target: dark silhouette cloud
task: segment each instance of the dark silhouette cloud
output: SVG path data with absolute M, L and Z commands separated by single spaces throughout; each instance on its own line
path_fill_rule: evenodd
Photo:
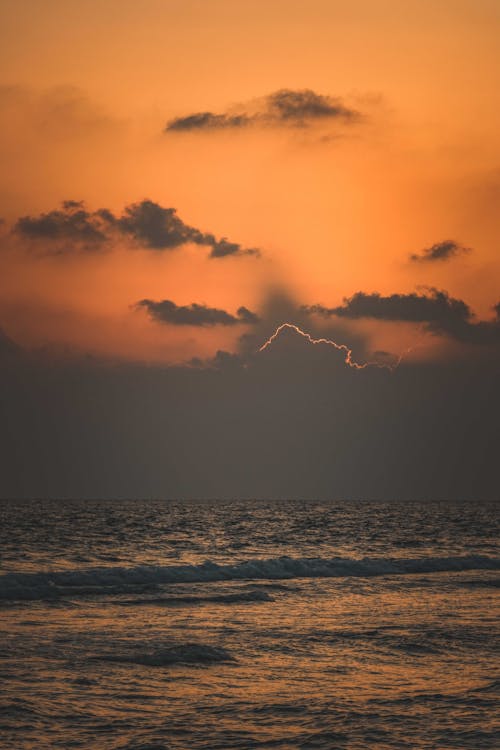
M 498 358 L 488 366 L 475 355 L 458 363 L 420 363 L 409 358 L 393 373 L 375 367 L 357 371 L 345 366 L 343 353 L 325 345 L 313 345 L 289 330 L 274 346 L 245 358 L 221 351 L 207 364 L 199 362 L 177 367 L 102 362 L 86 359 L 62 360 L 11 358 L 0 369 L 0 450 L 2 457 L 0 497 L 317 498 L 406 500 L 461 498 L 498 500 L 498 428 L 500 413 Z
M 243 306 L 240 306 L 237 311 L 238 319 L 247 324 L 254 324 L 258 323 L 260 319 L 255 313 L 251 311 L 247 308 Z
M 108 222 L 99 212 L 91 213 L 86 210 L 82 202 L 67 200 L 62 203 L 61 209 L 48 212 L 35 217 L 27 216 L 20 217 L 15 226 L 15 232 L 29 239 L 59 242 L 67 242 L 76 243 L 87 248 L 101 246 L 108 238 L 106 232 Z
M 211 257 L 222 257 L 230 255 L 258 254 L 257 249 L 245 249 L 239 244 L 230 242 L 225 238 L 218 240 L 211 234 L 205 233 L 184 223 L 178 216 L 174 208 L 164 208 L 151 200 L 144 200 L 139 203 L 132 204 L 126 207 L 121 217 L 115 220 L 115 224 L 122 233 L 129 235 L 141 245 L 157 250 L 172 249 L 188 243 L 206 246 L 211 248 Z
M 237 354 L 223 350 L 217 350 L 216 354 L 212 357 L 207 359 L 203 359 L 196 357 L 191 360 L 189 364 L 193 367 L 201 369 L 212 369 L 222 371 L 229 369 L 234 371 L 243 367 L 246 361 L 238 354 Z
M 323 320 L 320 325 L 316 325 L 316 321 L 299 305 L 297 299 L 292 296 L 286 287 L 273 285 L 267 288 L 259 306 L 259 322 L 250 329 L 245 330 L 238 340 L 238 351 L 243 358 L 251 358 L 270 337 L 285 323 L 294 325 L 316 338 L 324 337 L 339 343 L 348 343 L 354 354 L 355 359 L 363 362 L 374 358 L 370 345 L 369 337 L 360 331 L 354 332 L 348 321 L 337 318 L 330 318 L 326 326 Z M 291 332 L 285 330 L 279 337 L 271 350 L 275 353 L 280 348 L 282 339 L 286 340 Z M 297 339 L 296 335 L 291 334 L 293 339 Z
M 205 244 L 211 247 L 210 257 L 217 258 L 239 255 L 252 255 L 258 257 L 261 255 L 260 250 L 256 248 L 242 248 L 239 244 L 228 241 L 226 237 L 219 240 L 215 240 L 212 235 L 204 235 L 205 242 L 198 244 Z
M 16 355 L 21 351 L 19 346 L 6 334 L 4 330 L 0 326 L 0 360 L 5 357 L 8 357 Z
M 342 318 L 357 319 L 367 318 L 386 321 L 423 323 L 426 331 L 436 334 L 443 334 L 463 343 L 490 345 L 500 344 L 500 321 L 496 307 L 496 319 L 489 321 L 476 321 L 473 312 L 464 301 L 451 297 L 444 291 L 429 289 L 426 294 L 393 294 L 385 297 L 377 293 L 356 292 L 352 297 L 345 299 L 343 305 L 332 308 L 328 308 L 321 305 L 304 306 L 303 310 L 310 314 L 317 314 L 327 317 L 333 316 Z
M 331 315 L 353 319 L 362 318 L 372 318 L 384 320 L 433 323 L 447 319 L 469 320 L 472 316 L 470 308 L 463 301 L 452 298 L 444 291 L 431 289 L 428 294 L 394 294 L 387 296 L 383 296 L 378 293 L 371 293 L 357 292 L 349 298 L 344 299 L 344 304 L 333 308 L 327 308 L 320 305 L 307 306 L 303 307 L 307 312 L 320 314 L 327 317 Z
M 155 202 L 147 199 L 127 206 L 119 217 L 108 209 L 102 208 L 90 213 L 82 202 L 69 200 L 63 202 L 60 209 L 34 216 L 24 216 L 17 221 L 14 228 L 15 233 L 28 239 L 42 242 L 44 250 L 50 253 L 70 252 L 76 249 L 99 249 L 112 242 L 117 236 L 130 238 L 136 245 L 159 251 L 172 250 L 189 243 L 210 248 L 210 257 L 217 258 L 240 255 L 260 255 L 256 248 L 245 248 L 224 238 L 218 239 L 212 234 L 203 232 L 184 223 L 177 214 L 176 209 L 163 207 Z
M 229 326 L 240 324 L 256 324 L 259 320 L 258 316 L 243 306 L 238 308 L 236 316 L 231 314 L 224 310 L 194 303 L 184 306 L 177 305 L 171 300 L 154 301 L 149 299 L 143 299 L 136 304 L 136 308 L 142 308 L 146 309 L 151 318 L 161 323 L 179 326 L 184 325 L 201 327 L 218 325 Z
M 166 126 L 165 131 L 206 131 L 226 129 L 239 129 L 252 125 L 273 126 L 282 125 L 305 126 L 315 121 L 329 119 L 339 119 L 345 121 L 352 121 L 358 119 L 358 113 L 344 105 L 340 99 L 319 94 L 309 89 L 296 90 L 286 89 L 281 89 L 265 97 L 260 102 L 255 112 L 251 107 L 238 113 L 228 112 L 224 113 L 200 112 L 171 120 Z
M 452 240 L 446 240 L 435 244 L 430 247 L 424 249 L 419 253 L 410 255 L 410 260 L 419 263 L 430 263 L 438 261 L 445 261 L 460 255 L 470 253 L 471 249 L 460 244 Z
M 357 113 L 343 105 L 340 99 L 318 94 L 309 89 L 297 90 L 283 89 L 275 92 L 267 97 L 266 101 L 268 113 L 271 119 L 278 121 L 290 121 L 294 123 L 302 123 L 309 120 L 328 118 L 339 118 L 350 119 L 355 117 Z
M 185 117 L 177 118 L 168 123 L 166 130 L 175 131 L 202 130 L 212 130 L 228 128 L 237 128 L 246 126 L 252 123 L 253 119 L 247 115 L 238 115 L 216 114 L 209 112 L 200 112 Z

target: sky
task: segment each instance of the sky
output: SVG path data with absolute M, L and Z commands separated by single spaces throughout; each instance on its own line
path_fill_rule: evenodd
M 0 2 L 0 415 L 3 423 L 1 496 L 30 497 L 499 497 L 495 452 L 499 437 L 500 313 L 500 127 L 498 42 L 500 6 L 496 0 L 272 0 L 143 0 L 63 0 Z

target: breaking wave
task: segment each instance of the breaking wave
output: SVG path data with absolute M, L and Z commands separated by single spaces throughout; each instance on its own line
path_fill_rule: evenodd
M 117 567 L 100 567 L 77 570 L 31 573 L 8 573 L 0 576 L 0 600 L 32 600 L 94 594 L 129 593 L 131 587 L 150 586 L 165 584 L 250 580 L 278 580 L 299 578 L 350 577 L 364 577 L 419 574 L 479 570 L 500 570 L 500 558 L 473 555 L 471 556 L 413 558 L 369 558 L 357 559 L 336 557 L 328 559 L 283 557 L 267 559 L 254 559 L 234 564 L 222 565 L 208 561 L 198 565 Z

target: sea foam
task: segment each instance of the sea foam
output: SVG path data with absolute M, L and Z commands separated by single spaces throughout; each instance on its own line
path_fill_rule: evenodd
M 8 573 L 0 576 L 0 600 L 31 600 L 93 594 L 125 593 L 130 592 L 130 586 L 145 586 L 156 584 L 194 583 L 247 580 L 277 580 L 298 578 L 363 577 L 423 574 L 441 572 L 500 569 L 500 558 L 474 555 L 470 556 L 413 558 L 299 558 L 283 557 L 267 559 L 253 559 L 233 564 L 222 565 L 208 561 L 198 565 L 115 567 L 100 567 L 62 571 L 29 573 Z

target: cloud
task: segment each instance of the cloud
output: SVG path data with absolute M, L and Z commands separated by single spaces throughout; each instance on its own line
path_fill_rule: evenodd
M 307 120 L 330 118 L 340 118 L 349 119 L 353 118 L 358 114 L 353 110 L 349 109 L 343 105 L 340 99 L 318 94 L 309 89 L 298 90 L 282 89 L 268 96 L 266 100 L 269 116 L 276 121 L 290 121 L 294 124 L 303 123 Z
M 192 358 L 188 365 L 195 368 L 202 370 L 210 369 L 220 371 L 232 370 L 235 371 L 240 369 L 245 366 L 245 362 L 241 356 L 237 354 L 223 350 L 217 350 L 215 355 L 207 359 L 202 359 L 198 357 Z
M 385 297 L 377 293 L 356 292 L 352 297 L 345 299 L 343 305 L 331 309 L 320 305 L 304 306 L 303 310 L 310 314 L 317 314 L 327 317 L 333 316 L 351 319 L 361 319 L 366 318 L 386 321 L 423 323 L 428 332 L 439 335 L 443 334 L 463 343 L 491 345 L 500 343 L 500 303 L 495 307 L 496 319 L 489 321 L 475 321 L 473 312 L 465 302 L 449 296 L 447 292 L 434 289 L 429 289 L 427 294 L 393 294 Z
M 435 244 L 430 247 L 424 249 L 419 253 L 410 255 L 411 262 L 424 263 L 448 260 L 459 255 L 467 254 L 471 252 L 471 248 L 463 246 L 452 240 L 446 240 Z
M 432 289 L 429 294 L 394 294 L 387 296 L 383 296 L 378 293 L 366 293 L 359 291 L 349 298 L 345 298 L 343 305 L 332 308 L 327 308 L 320 305 L 304 306 L 306 312 L 319 314 L 328 317 L 332 315 L 351 319 L 366 318 L 372 318 L 389 321 L 434 322 L 448 318 L 467 320 L 472 316 L 470 309 L 464 302 L 450 297 L 446 292 Z
M 183 325 L 200 327 L 217 325 L 230 326 L 238 324 L 256 324 L 259 320 L 258 316 L 243 306 L 239 307 L 235 316 L 222 309 L 213 308 L 195 303 L 190 305 L 180 306 L 169 300 L 154 301 L 148 299 L 144 299 L 135 304 L 137 309 L 144 308 L 153 320 L 161 323 L 179 326 Z
M 227 128 L 238 128 L 251 124 L 252 118 L 246 115 L 239 115 L 215 114 L 211 112 L 202 112 L 175 119 L 168 123 L 165 130 L 174 131 L 205 130 L 213 130 Z
M 3 460 L 0 476 L 0 497 L 47 497 L 296 498 L 300 499 L 371 498 L 409 500 L 417 498 L 498 498 L 498 415 L 500 407 L 498 360 L 486 367 L 484 358 L 470 357 L 459 362 L 405 360 L 393 374 L 374 367 L 359 372 L 345 366 L 342 351 L 313 345 L 292 332 L 274 350 L 269 348 L 242 363 L 232 354 L 220 351 L 211 362 L 174 366 L 98 360 L 86 357 L 52 359 L 47 356 L 14 357 L 7 367 L 0 367 L 0 450 Z
M 256 110 L 251 106 L 239 112 L 214 113 L 209 111 L 195 113 L 171 120 L 165 127 L 165 132 L 200 131 L 210 131 L 226 129 L 241 129 L 252 125 L 269 126 L 291 125 L 303 127 L 320 120 L 341 120 L 345 122 L 359 119 L 359 115 L 356 111 L 345 106 L 340 99 L 317 93 L 309 89 L 294 90 L 288 89 L 281 89 L 259 100 Z
M 116 236 L 129 238 L 139 246 L 159 251 L 172 250 L 189 243 L 211 248 L 210 257 L 215 258 L 240 255 L 260 255 L 256 248 L 245 248 L 224 238 L 216 239 L 213 234 L 203 232 L 183 222 L 178 215 L 175 208 L 166 208 L 153 201 L 146 199 L 126 206 L 121 215 L 117 216 L 106 207 L 90 212 L 81 201 L 67 200 L 62 203 L 61 208 L 35 216 L 24 216 L 18 219 L 14 227 L 14 232 L 27 239 L 44 243 L 44 250 L 50 254 L 59 254 L 77 249 L 90 250 L 100 249 L 113 241 Z
M 16 355 L 20 353 L 20 347 L 6 334 L 4 330 L 0 326 L 0 359 Z
M 24 216 L 19 218 L 13 229 L 16 233 L 32 240 L 74 242 L 87 248 L 101 246 L 108 238 L 106 233 L 107 219 L 102 217 L 99 212 L 91 213 L 85 209 L 83 202 L 68 200 L 62 203 L 61 209 L 55 210 L 35 216 Z
M 225 255 L 246 253 L 255 251 L 245 251 L 237 243 L 229 243 L 226 239 L 218 240 L 211 234 L 202 233 L 201 231 L 186 224 L 178 217 L 175 208 L 164 208 L 151 200 L 143 200 L 142 202 L 132 204 L 126 207 L 121 217 L 114 221 L 119 231 L 130 236 L 141 245 L 157 250 L 172 249 L 188 243 L 208 246 L 212 248 L 211 257 L 221 257 Z

